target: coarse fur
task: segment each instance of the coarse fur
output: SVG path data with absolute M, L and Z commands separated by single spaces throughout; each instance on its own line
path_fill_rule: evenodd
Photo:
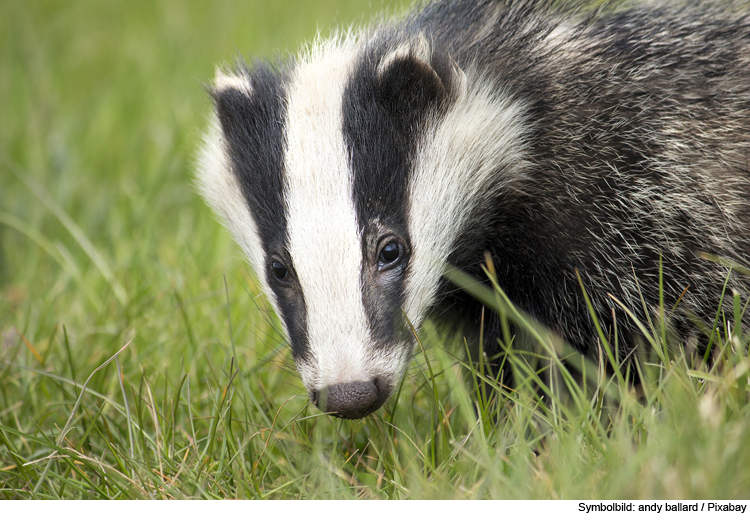
M 312 400 L 323 409 L 354 419 L 378 409 L 401 380 L 415 343 L 408 323 L 417 329 L 431 314 L 476 335 L 482 308 L 476 300 L 450 286 L 443 275 L 447 263 L 482 280 L 486 254 L 493 259 L 499 283 L 511 300 L 583 352 L 591 351 L 596 334 L 579 282 L 579 274 L 599 320 L 610 333 L 616 325 L 621 350 L 633 350 L 637 330 L 617 301 L 636 314 L 656 313 L 660 301 L 659 274 L 662 269 L 664 305 L 680 304 L 669 322 L 681 336 L 691 334 L 690 317 L 712 321 L 727 277 L 726 269 L 701 256 L 709 253 L 746 266 L 750 261 L 750 20 L 747 7 L 723 2 L 618 4 L 598 9 L 544 0 L 444 0 L 427 4 L 406 17 L 317 42 L 297 58 L 277 63 L 238 64 L 233 72 L 219 72 L 212 88 L 215 110 L 199 161 L 199 189 L 242 247 L 284 325 L 298 370 Z M 487 319 L 484 346 L 490 355 L 498 352 L 499 320 Z M 732 273 L 727 287 L 747 293 L 748 279 Z

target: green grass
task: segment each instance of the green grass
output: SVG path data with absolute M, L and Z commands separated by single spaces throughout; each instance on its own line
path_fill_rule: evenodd
M 686 362 L 680 348 L 654 327 L 653 360 L 642 362 L 646 381 L 641 392 L 581 361 L 539 360 L 532 369 L 526 359 L 568 353 L 543 332 L 526 353 L 511 351 L 509 359 L 527 382 L 514 391 L 493 390 L 494 381 L 479 377 L 454 347 L 444 347 L 429 327 L 424 331 L 426 353 L 419 351 L 396 401 L 367 420 L 349 422 L 323 416 L 307 402 L 284 343 L 233 243 L 194 193 L 190 181 L 192 157 L 210 105 L 201 83 L 212 79 L 215 64 L 232 60 L 238 52 L 258 56 L 293 50 L 320 30 L 368 19 L 383 7 L 378 1 L 228 2 L 30 2 L 10 0 L 0 3 L 0 498 L 750 498 L 750 406 L 748 402 L 748 338 L 730 330 L 723 318 L 736 316 L 734 298 L 727 299 L 715 333 L 720 359 L 709 372 Z M 554 370 L 553 385 L 536 375 L 536 368 Z M 490 292 L 488 302 L 504 304 L 499 292 Z

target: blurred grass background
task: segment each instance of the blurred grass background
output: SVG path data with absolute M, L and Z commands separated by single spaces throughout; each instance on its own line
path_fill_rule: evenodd
M 0 498 L 233 498 L 750 498 L 750 432 L 747 384 L 747 337 L 723 340 L 736 370 L 697 373 L 678 359 L 655 371 L 653 391 L 645 402 L 625 386 L 603 381 L 595 399 L 540 399 L 537 386 L 519 390 L 503 405 L 486 404 L 468 366 L 439 346 L 417 357 L 398 400 L 372 418 L 352 423 L 321 416 L 309 406 L 287 351 L 239 253 L 191 187 L 191 164 L 210 105 L 202 84 L 212 79 L 216 65 L 231 63 L 238 54 L 251 58 L 297 50 L 302 43 L 336 26 L 368 21 L 377 13 L 399 8 L 374 0 L 269 2 L 21 1 L 0 1 Z M 609 383 L 618 395 L 603 406 L 601 396 Z

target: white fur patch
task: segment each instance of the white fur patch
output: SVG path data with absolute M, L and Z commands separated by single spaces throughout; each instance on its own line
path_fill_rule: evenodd
M 344 91 L 356 56 L 347 46 L 328 43 L 324 48 L 312 50 L 309 62 L 301 64 L 294 70 L 288 94 L 286 137 L 287 149 L 285 161 L 286 172 L 289 250 L 306 301 L 308 339 L 311 361 L 298 363 L 298 369 L 307 389 L 319 389 L 341 383 L 372 380 L 376 375 L 387 378 L 400 374 L 403 364 L 392 365 L 391 354 L 376 352 L 370 338 L 368 320 L 363 306 L 361 280 L 362 256 L 361 240 L 353 198 L 353 180 L 342 130 L 343 121 L 342 106 Z
M 217 68 L 214 81 L 214 88 L 218 91 L 223 91 L 229 89 L 235 89 L 240 91 L 247 95 L 248 97 L 251 96 L 251 86 L 246 78 L 231 74 L 228 74 Z
M 524 110 L 522 105 L 497 92 L 491 84 L 469 72 L 458 97 L 446 115 L 426 131 L 416 162 L 410 185 L 409 229 L 412 242 L 412 254 L 404 309 L 410 321 L 417 327 L 422 323 L 428 309 L 434 301 L 444 265 L 455 246 L 456 237 L 474 210 L 479 199 L 513 188 L 524 176 L 526 163 L 523 158 L 524 146 Z M 498 181 L 499 172 L 503 178 Z

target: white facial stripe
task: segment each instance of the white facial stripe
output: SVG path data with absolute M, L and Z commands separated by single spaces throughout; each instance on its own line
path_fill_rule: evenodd
M 313 366 L 299 365 L 300 373 L 307 388 L 320 388 L 339 383 L 369 380 L 371 376 L 365 361 L 370 348 L 367 318 L 363 308 L 360 281 L 362 249 L 352 194 L 353 176 L 350 170 L 347 151 L 342 132 L 342 102 L 347 79 L 353 66 L 354 54 L 345 48 L 329 48 L 323 53 L 314 50 L 311 63 L 301 65 L 295 70 L 288 94 L 286 138 L 287 144 L 286 160 L 287 226 L 290 255 L 306 301 L 308 340 Z
M 496 93 L 491 84 L 475 78 L 471 83 L 464 82 L 460 96 L 447 113 L 424 138 L 410 183 L 410 200 L 409 226 L 412 243 L 412 256 L 406 294 L 405 312 L 413 324 L 418 327 L 426 315 L 425 311 L 434 300 L 443 267 L 455 243 L 455 238 L 473 210 L 478 199 L 489 194 L 495 195 L 524 177 L 525 162 L 522 157 L 524 144 L 523 107 L 500 94 Z M 502 182 L 495 181 L 500 168 L 504 168 Z
M 274 308 L 278 312 L 278 306 L 272 291 L 268 286 L 263 270 L 265 269 L 265 258 L 257 228 L 236 178 L 231 171 L 225 144 L 217 116 L 211 115 L 208 131 L 204 138 L 198 161 L 196 181 L 199 191 L 210 206 L 219 216 L 222 223 L 230 232 L 243 251 L 257 275 L 263 289 L 267 294 Z

